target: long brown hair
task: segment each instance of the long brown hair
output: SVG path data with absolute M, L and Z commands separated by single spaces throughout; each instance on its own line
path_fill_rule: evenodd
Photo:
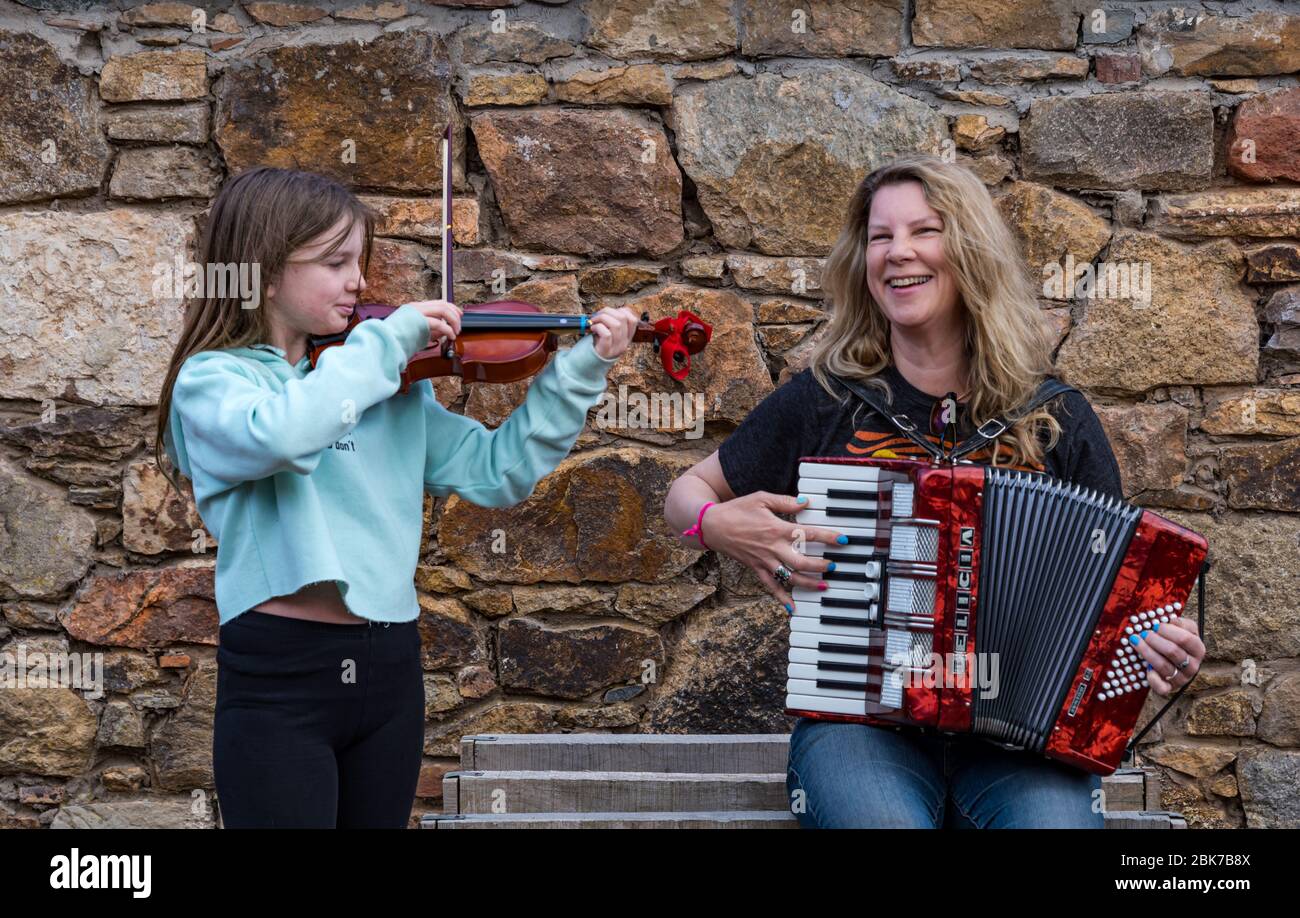
M 214 200 L 200 243 L 197 264 L 206 279 L 209 265 L 259 266 L 259 304 L 267 305 L 266 286 L 275 282 L 291 254 L 345 219 L 344 231 L 332 240 L 320 257 L 327 257 L 346 241 L 358 221 L 365 227 L 361 266 L 363 274 L 368 265 L 377 215 L 344 186 L 322 175 L 297 170 L 260 166 L 246 170 L 228 181 Z M 179 493 L 182 487 L 163 460 L 163 441 L 169 419 L 173 387 L 181 367 L 192 354 L 208 350 L 241 347 L 267 340 L 270 329 L 265 308 L 244 308 L 237 290 L 215 290 L 205 283 L 201 295 L 187 301 L 183 328 L 161 388 L 154 448 L 155 462 Z
M 970 365 L 968 408 L 975 426 L 1025 404 L 1051 369 L 1051 346 L 1035 296 L 1035 289 L 1020 249 L 982 181 L 966 167 L 928 155 L 910 153 L 866 175 L 849 202 L 845 223 L 826 263 L 821 284 L 835 306 L 825 334 L 810 357 L 810 367 L 817 381 L 837 400 L 848 398 L 830 384 L 831 373 L 876 387 L 892 401 L 888 383 L 878 375 L 893 362 L 889 320 L 870 293 L 867 281 L 867 227 L 873 196 L 880 187 L 911 181 L 921 182 L 928 204 L 945 218 L 942 236 L 946 261 L 955 274 L 960 309 L 965 308 L 965 346 Z M 991 445 L 994 465 L 1003 444 L 1011 449 L 1010 465 L 1041 465 L 1044 446 L 1039 437 L 1047 435 L 1046 450 L 1055 447 L 1062 428 L 1045 404 L 1013 425 Z

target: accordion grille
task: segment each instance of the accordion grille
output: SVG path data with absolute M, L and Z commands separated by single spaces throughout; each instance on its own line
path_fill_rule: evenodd
M 989 468 L 985 475 L 975 637 L 979 656 L 996 655 L 997 690 L 972 692 L 972 730 L 1007 744 L 1041 752 L 1070 683 L 1110 593 L 1116 575 L 1143 511 L 1091 490 L 1042 476 Z

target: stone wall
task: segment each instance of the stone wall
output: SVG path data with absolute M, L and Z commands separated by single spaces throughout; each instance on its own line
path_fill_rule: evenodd
M 180 297 L 153 285 L 159 269 L 190 259 L 204 209 L 225 178 L 255 164 L 299 165 L 347 180 L 384 214 L 371 274 L 373 300 L 397 303 L 437 296 L 440 134 L 450 118 L 457 142 L 453 215 L 461 303 L 511 296 L 567 313 L 624 303 L 657 317 L 688 307 L 715 325 L 714 339 L 682 386 L 666 378 L 649 349 L 639 345 L 611 371 L 611 395 L 702 396 L 703 437 L 678 414 L 638 424 L 594 412 L 571 457 L 517 508 L 484 510 L 454 499 L 427 502 L 427 542 L 418 572 L 428 701 L 427 757 L 417 810 L 432 809 L 465 732 L 578 730 L 784 732 L 785 614 L 742 567 L 679 546 L 660 517 L 664 493 L 679 471 L 711 451 L 759 400 L 801 367 L 825 317 L 818 276 L 856 182 L 896 153 L 921 149 L 968 163 L 994 192 L 1036 275 L 1056 264 L 1149 270 L 1150 289 L 1043 287 L 1042 316 L 1059 338 L 1058 372 L 1091 396 L 1122 465 L 1127 496 L 1209 535 L 1213 553 L 1207 667 L 1143 750 L 1168 771 L 1166 804 L 1200 826 L 1297 826 L 1300 816 L 1300 342 L 1300 2 L 1160 3 L 1002 0 L 702 1 L 261 3 L 160 3 L 0 0 L 0 190 L 0 650 L 103 653 L 103 696 L 67 688 L 0 690 L 0 826 L 125 824 L 212 825 L 211 738 L 216 646 L 212 543 L 189 501 L 168 492 L 151 456 L 158 389 L 180 325 Z M 441 401 L 493 427 L 507 416 L 527 387 L 439 383 Z

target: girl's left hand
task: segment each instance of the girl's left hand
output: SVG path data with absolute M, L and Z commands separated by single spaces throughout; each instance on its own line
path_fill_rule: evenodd
M 611 360 L 623 354 L 629 346 L 639 323 L 639 317 L 628 307 L 604 307 L 589 319 L 590 332 L 596 335 L 595 348 L 597 353 L 607 360 Z
M 1153 667 L 1146 672 L 1152 689 L 1162 696 L 1189 683 L 1196 675 L 1207 650 L 1199 636 L 1197 623 L 1189 617 L 1177 617 L 1168 622 L 1157 622 L 1152 629 L 1133 635 L 1139 638 L 1136 644 L 1139 654 Z M 1180 670 L 1177 664 L 1186 663 Z

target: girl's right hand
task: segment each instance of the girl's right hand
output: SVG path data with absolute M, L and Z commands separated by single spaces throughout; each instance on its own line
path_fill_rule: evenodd
M 832 563 L 820 558 L 807 556 L 794 549 L 799 533 L 805 542 L 814 541 L 836 546 L 841 533 L 827 528 L 794 524 L 779 518 L 776 514 L 793 514 L 805 508 L 795 497 L 760 491 L 711 506 L 706 510 L 701 524 L 705 541 L 709 547 L 743 563 L 755 572 L 761 583 L 772 595 L 792 609 L 793 603 L 790 593 L 776 581 L 774 573 L 781 563 L 794 572 L 789 585 L 813 590 L 824 589 L 820 574 L 829 569 Z
M 435 344 L 441 346 L 445 340 L 453 339 L 459 335 L 463 310 L 453 303 L 443 300 L 433 300 L 429 301 L 420 301 L 403 305 L 414 305 L 427 318 L 430 336 L 427 346 Z

